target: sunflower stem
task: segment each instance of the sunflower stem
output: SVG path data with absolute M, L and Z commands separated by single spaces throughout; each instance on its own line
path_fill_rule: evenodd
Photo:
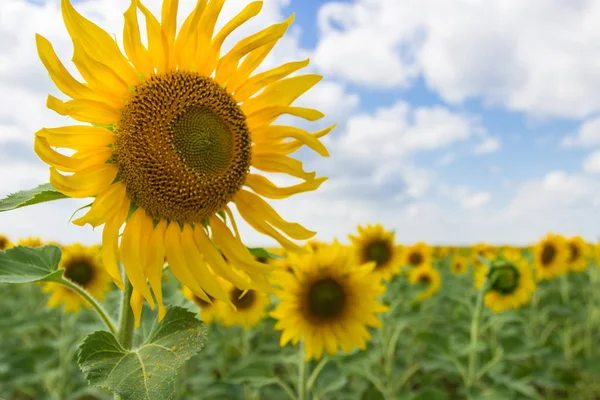
M 125 290 L 122 294 L 121 301 L 121 306 L 117 339 L 123 348 L 127 349 L 131 349 L 133 341 L 134 323 L 134 318 L 133 311 L 130 305 L 130 299 L 132 294 L 133 288 L 130 282 L 125 277 Z
M 307 371 L 308 367 L 305 358 L 305 348 L 304 341 L 300 341 L 299 348 L 299 362 L 298 389 L 298 400 L 308 400 L 307 383 Z
M 68 288 L 83 298 L 95 310 L 106 326 L 110 332 L 114 335 L 117 331 L 115 324 L 112 319 L 104 309 L 101 304 L 84 289 L 78 285 L 65 278 L 62 278 L 57 282 Z
M 478 343 L 484 299 L 485 295 L 489 288 L 489 274 L 486 274 L 486 277 L 481 288 L 478 292 L 474 311 L 471 324 L 471 338 L 470 349 L 468 359 L 467 382 L 467 388 L 469 389 L 475 385 L 477 378 L 476 369 L 477 371 L 478 357 Z

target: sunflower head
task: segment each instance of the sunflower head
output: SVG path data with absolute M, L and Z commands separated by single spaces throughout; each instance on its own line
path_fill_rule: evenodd
M 591 252 L 590 247 L 581 236 L 576 236 L 567 240 L 567 245 L 569 250 L 569 254 L 567 262 L 567 266 L 570 271 L 577 272 L 582 272 L 586 270 L 589 265 Z
M 226 282 L 223 282 L 224 287 L 226 288 L 231 306 L 219 301 L 216 305 L 222 324 L 228 327 L 235 326 L 242 326 L 246 330 L 259 325 L 266 315 L 266 310 L 270 303 L 268 295 L 263 292 L 252 290 L 244 291 Z
M 311 133 L 297 127 L 274 123 L 280 116 L 289 115 L 314 122 L 324 115 L 313 108 L 295 107 L 293 103 L 323 78 L 314 74 L 291 75 L 308 65 L 308 60 L 291 62 L 259 73 L 254 73 L 292 23 L 293 17 L 255 33 L 224 51 L 222 45 L 231 33 L 260 12 L 263 2 L 251 2 L 219 30 L 215 30 L 224 0 L 198 1 L 177 32 L 178 1 L 164 0 L 160 22 L 138 1 L 132 1 L 124 15 L 123 52 L 113 36 L 78 13 L 69 0 L 61 0 L 62 16 L 74 46 L 73 62 L 84 81 L 74 78 L 59 60 L 50 42 L 40 35 L 35 36 L 38 53 L 52 80 L 68 99 L 62 100 L 49 95 L 48 108 L 81 124 L 44 129 L 36 133 L 34 148 L 39 157 L 50 166 L 50 183 L 61 193 L 74 198 L 95 197 L 87 213 L 73 222 L 79 225 L 103 226 L 103 261 L 108 272 L 119 288 L 124 289 L 119 263 L 134 289 L 136 317 L 141 311 L 140 295 L 154 309 L 158 303 L 159 320 L 165 313 L 159 276 L 166 259 L 176 277 L 199 298 L 205 301 L 211 297 L 231 305 L 230 296 L 211 271 L 241 290 L 269 290 L 267 275 L 274 267 L 256 260 L 240 240 L 230 203 L 234 203 L 239 214 L 254 229 L 273 238 L 287 251 L 303 251 L 302 247 L 291 240 L 308 240 L 316 234 L 298 224 L 285 221 L 264 199 L 283 199 L 295 194 L 316 190 L 326 179 L 304 169 L 302 163 L 289 155 L 306 146 L 325 157 L 330 155 L 319 139 L 329 133 L 335 126 Z M 288 174 L 302 182 L 286 187 L 278 187 L 260 172 Z M 141 38 L 139 15 L 144 15 L 147 37 Z M 226 262 L 221 253 L 236 267 Z
M 28 238 L 19 239 L 18 244 L 19 246 L 32 247 L 32 248 L 41 247 L 44 245 L 40 237 L 26 237 Z
M 277 283 L 279 290 L 275 293 L 281 301 L 270 315 L 277 320 L 276 329 L 282 330 L 281 341 L 282 346 L 291 341 L 295 344 L 304 339 L 306 359 L 320 358 L 325 350 L 330 354 L 335 354 L 340 349 L 349 353 L 355 346 L 363 350 L 370 337 L 367 327 L 379 327 L 382 323 L 376 318 L 376 313 L 384 312 L 387 308 L 376 300 L 385 290 L 378 276 L 372 273 L 376 263 L 371 262 L 361 266 L 354 264 L 356 258 L 351 255 L 349 250 L 343 249 L 336 241 L 334 244 L 315 253 L 292 257 L 291 261 L 294 265 L 295 274 L 280 274 Z
M 433 296 L 440 290 L 441 284 L 441 277 L 438 270 L 430 266 L 422 266 L 420 267 L 411 269 L 409 272 L 409 282 L 413 285 L 420 285 L 424 287 L 424 290 L 417 295 L 417 300 L 422 301 Z
M 101 258 L 100 246 L 85 246 L 78 243 L 70 245 L 62 246 L 62 256 L 58 268 L 63 270 L 63 276 L 67 279 L 80 286 L 90 293 L 94 297 L 99 300 L 103 300 L 105 295 L 110 289 L 111 278 L 106 272 L 102 265 Z M 87 302 L 83 301 L 79 295 L 67 288 L 55 283 L 45 283 L 43 291 L 52 294 L 48 302 L 49 307 L 55 307 L 63 303 L 67 312 L 78 312 L 82 306 L 89 308 Z
M 432 258 L 432 252 L 431 248 L 424 242 L 420 242 L 410 246 L 404 247 L 403 258 L 403 265 L 407 266 L 412 269 L 427 266 L 431 264 Z
M 488 273 L 489 287 L 484 300 L 487 307 L 496 312 L 500 312 L 509 309 L 517 309 L 529 302 L 536 287 L 530 266 L 526 259 L 510 260 L 499 258 L 491 262 L 490 269 Z
M 467 258 L 463 256 L 455 255 L 452 259 L 450 266 L 451 271 L 453 274 L 460 275 L 465 274 L 468 269 L 469 263 Z
M 188 287 L 182 286 L 182 293 L 184 297 L 195 304 L 199 308 L 200 312 L 200 318 L 205 324 L 209 325 L 218 320 L 219 316 L 217 309 L 214 304 L 215 300 L 211 297 L 209 297 L 210 302 L 196 296 Z
M 364 264 L 370 262 L 375 263 L 374 273 L 386 280 L 390 280 L 390 278 L 400 272 L 400 253 L 394 242 L 394 232 L 385 230 L 382 225 L 378 224 L 373 226 L 369 225 L 365 227 L 358 226 L 358 236 L 349 235 L 353 248 L 353 252 L 358 264 Z
M 536 275 L 538 279 L 542 280 L 555 278 L 567 272 L 567 264 L 569 257 L 569 248 L 566 239 L 560 235 L 550 233 L 537 244 L 534 250 L 534 263 L 536 271 Z
M 12 247 L 12 244 L 10 240 L 7 236 L 0 234 L 0 251 L 5 250 Z

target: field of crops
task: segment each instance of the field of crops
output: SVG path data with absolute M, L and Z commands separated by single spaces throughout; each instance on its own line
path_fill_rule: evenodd
M 423 243 L 391 247 L 391 238 L 363 230 L 349 246 L 309 242 L 307 254 L 289 256 L 281 249 L 269 249 L 269 254 L 253 250 L 257 260 L 274 268 L 268 280 L 280 289 L 269 295 L 229 290 L 237 311 L 216 299 L 210 304 L 184 289 L 166 266 L 163 280 L 164 304 L 179 305 L 198 315 L 206 324 L 203 349 L 180 368 L 174 380 L 176 399 L 476 399 L 600 399 L 600 294 L 597 290 L 600 276 L 595 259 L 595 245 L 550 234 L 533 247 L 518 248 L 480 244 L 469 247 L 431 247 Z M 77 364 L 78 346 L 90 332 L 103 328 L 100 319 L 77 297 L 50 283 L 0 286 L 0 397 L 7 399 L 110 399 L 110 392 L 89 386 Z M 71 278 L 84 286 L 93 280 L 97 287 L 92 291 L 112 317 L 118 317 L 119 290 L 97 270 L 88 282 L 81 257 L 78 271 L 71 271 Z M 134 346 L 145 341 L 158 314 L 145 305 L 134 338 Z M 63 257 L 79 257 L 86 252 L 92 259 L 98 248 L 63 247 Z M 358 264 L 370 257 L 374 261 L 359 269 Z M 43 244 L 31 240 L 21 243 L 32 246 Z M 340 309 L 352 310 L 341 318 Z M 2 237 L 3 246 L 10 245 L 7 238 Z M 344 280 L 343 274 L 356 274 Z

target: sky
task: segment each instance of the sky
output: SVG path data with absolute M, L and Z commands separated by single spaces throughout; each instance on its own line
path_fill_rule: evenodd
M 308 170 L 329 178 L 318 191 L 270 202 L 283 217 L 317 232 L 317 240 L 348 242 L 347 235 L 355 233 L 357 225 L 380 223 L 394 232 L 399 243 L 465 244 L 483 242 L 510 244 L 534 243 L 550 231 L 594 241 L 600 236 L 600 28 L 600 0 L 356 0 L 334 1 L 312 0 L 265 0 L 261 13 L 227 39 L 225 50 L 238 40 L 295 13 L 293 25 L 258 72 L 283 63 L 311 58 L 310 66 L 301 72 L 320 73 L 324 79 L 296 103 L 322 110 L 326 117 L 310 124 L 288 121 L 313 132 L 335 123 L 337 127 L 324 140 L 331 155 L 325 159 L 305 150 L 298 154 Z M 0 9 L 0 196 L 48 182 L 48 168 L 33 152 L 33 136 L 38 129 L 72 124 L 44 107 L 48 93 L 64 99 L 52 83 L 37 56 L 34 39 L 37 32 L 51 41 L 66 67 L 77 76 L 70 62 L 73 49 L 60 15 L 59 0 L 1 0 Z M 62 200 L 0 214 L 0 231 L 13 239 L 30 236 L 67 243 L 74 242 L 99 243 L 102 229 L 82 228 L 68 223 L 75 210 L 90 200 Z M 124 0 L 75 0 L 76 9 L 109 32 L 122 44 L 123 14 L 129 4 Z M 253 246 L 274 244 L 271 239 L 259 234 L 240 222 L 242 240 Z M 248 4 L 247 0 L 227 0 L 217 28 Z M 180 20 L 190 11 L 196 0 L 180 0 Z M 148 0 L 143 3 L 157 14 L 161 0 Z M 278 183 L 290 183 L 290 179 L 269 176 Z

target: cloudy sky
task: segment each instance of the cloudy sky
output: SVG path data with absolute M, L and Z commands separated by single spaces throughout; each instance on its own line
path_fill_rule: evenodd
M 330 178 L 319 191 L 272 203 L 283 217 L 318 231 L 318 240 L 345 239 L 359 224 L 380 223 L 392 230 L 403 244 L 423 240 L 433 243 L 460 244 L 484 241 L 495 243 L 530 243 L 550 231 L 596 240 L 600 233 L 600 28 L 600 0 L 362 0 L 342 1 L 304 0 L 266 0 L 262 12 L 225 44 L 229 48 L 236 40 L 295 13 L 296 19 L 285 39 L 278 44 L 263 69 L 285 62 L 311 58 L 310 71 L 324 75 L 323 81 L 297 103 L 321 109 L 328 116 L 306 128 L 314 131 L 333 123 L 339 124 L 326 140 L 332 157 L 322 160 L 307 152 L 299 153 L 307 168 Z M 0 0 L 0 196 L 48 181 L 48 169 L 33 152 L 33 134 L 40 128 L 72 124 L 44 107 L 47 94 L 59 95 L 37 57 L 34 34 L 39 33 L 49 39 L 68 68 L 76 75 L 69 63 L 73 50 L 60 16 L 59 0 Z M 72 212 L 89 200 L 66 200 L 0 214 L 0 231 L 13 238 L 34 235 L 47 240 L 99 242 L 100 231 L 67 224 Z M 124 0 L 76 0 L 76 9 L 120 39 L 123 28 L 122 15 L 129 3 Z M 250 1 L 228 0 L 219 26 Z M 268 239 L 244 227 L 243 239 L 253 245 L 272 244 Z M 181 0 L 180 11 L 187 13 L 196 0 Z M 144 3 L 156 12 L 160 9 L 160 0 L 149 0 Z

